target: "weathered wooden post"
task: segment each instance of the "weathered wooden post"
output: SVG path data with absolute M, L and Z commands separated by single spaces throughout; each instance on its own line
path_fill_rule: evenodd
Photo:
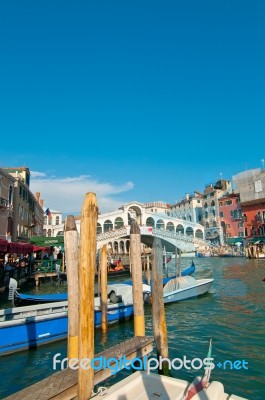
M 100 265 L 100 273 L 101 277 L 100 281 L 101 305 L 101 320 L 102 332 L 105 333 L 107 332 L 108 323 L 107 322 L 107 304 L 108 300 L 107 295 L 107 245 L 104 245 L 101 250 Z
M 78 322 L 79 318 L 78 305 L 78 234 L 75 221 L 74 216 L 70 215 L 66 218 L 64 230 L 64 236 L 65 256 L 67 268 L 68 301 L 68 361 L 74 358 L 78 358 Z
M 176 277 L 180 277 L 181 275 L 181 250 L 176 247 L 175 252 L 175 273 Z
M 78 356 L 79 360 L 78 379 L 78 400 L 85 400 L 90 399 L 94 385 L 94 373 L 93 368 L 87 368 L 89 364 L 85 361 L 94 359 L 94 295 L 95 275 L 96 253 L 96 234 L 98 211 L 96 195 L 90 192 L 86 194 L 81 214 L 80 233 L 79 258 L 79 308 L 80 312 L 79 319 L 79 349 Z M 85 365 L 82 368 L 82 361 Z
M 150 274 L 150 257 L 148 253 L 147 257 L 147 261 L 146 259 L 147 265 L 147 282 L 149 286 L 150 284 L 151 279 Z
M 153 328 L 157 351 L 157 358 L 168 358 L 168 350 L 167 329 L 165 311 L 164 307 L 163 292 L 163 252 L 161 240 L 157 238 L 154 238 L 152 253 L 152 308 Z M 159 369 L 159 373 L 163 375 L 169 375 L 169 365 L 167 359 L 161 362 L 163 368 Z
M 140 229 L 138 223 L 134 220 L 132 220 L 130 226 L 131 224 L 130 237 L 130 256 L 132 272 L 133 290 L 134 319 L 134 332 L 135 336 L 145 336 L 145 328 L 144 309 L 144 305 L 142 283 L 142 275 L 141 252 L 141 240 Z

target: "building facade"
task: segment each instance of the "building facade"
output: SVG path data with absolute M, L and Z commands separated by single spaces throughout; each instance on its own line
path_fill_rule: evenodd
M 30 190 L 29 186 L 30 184 L 30 170 L 26 167 L 19 167 L 17 168 L 2 168 L 3 171 L 12 178 L 13 184 L 13 196 L 12 205 L 10 205 L 10 209 L 12 221 L 9 219 L 12 223 L 9 224 L 10 228 L 8 232 L 10 235 L 10 240 L 15 242 L 18 241 L 28 241 L 31 237 L 43 234 L 43 210 L 39 202 Z M 10 200 L 11 198 L 11 188 L 10 191 Z
M 243 242 L 244 232 L 243 222 L 242 217 L 242 213 L 239 193 L 230 193 L 232 194 L 225 195 L 218 199 L 219 205 L 219 213 L 221 224 L 223 231 L 224 244 L 233 244 Z
M 49 237 L 59 236 L 63 236 L 64 235 L 63 224 L 62 216 L 62 212 L 51 209 L 48 209 L 48 211 L 43 208 L 44 214 L 44 220 L 43 235 Z M 59 225 L 61 230 L 58 230 Z
M 241 207 L 242 211 L 244 232 L 245 237 L 249 239 L 257 237 L 258 238 L 265 238 L 265 170 L 260 168 L 242 172 L 234 176 L 233 179 L 235 185 L 240 195 Z
M 202 205 L 203 209 L 202 216 L 202 223 L 205 229 L 205 239 L 214 244 L 219 245 L 224 245 L 224 240 L 223 229 L 221 223 L 219 205 L 219 200 L 222 196 L 230 194 L 232 191 L 231 181 L 221 179 L 214 184 L 210 184 L 206 186 L 202 196 Z
M 173 217 L 189 221 L 196 223 L 201 223 L 202 219 L 202 197 L 201 193 L 195 191 L 194 194 L 186 194 L 185 198 L 175 204 L 170 206 L 170 215 Z
M 13 223 L 13 211 L 14 193 L 14 189 L 15 179 L 2 169 L 0 169 L 0 239 L 11 241 L 12 237 Z

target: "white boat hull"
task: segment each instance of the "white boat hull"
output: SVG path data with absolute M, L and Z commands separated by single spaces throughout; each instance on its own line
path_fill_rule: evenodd
M 212 285 L 213 279 L 198 279 L 196 284 L 192 286 L 186 288 L 180 289 L 170 292 L 164 293 L 164 303 L 176 302 L 188 299 L 189 298 L 196 297 L 204 294 L 208 292 L 210 289 Z
M 104 396 L 100 395 L 93 397 L 93 400 L 119 400 L 123 399 L 130 400 L 145 400 L 149 399 L 170 400 L 183 400 L 186 389 L 189 387 L 189 382 L 179 379 L 164 376 L 153 373 L 148 374 L 142 371 L 138 371 L 109 388 Z M 213 381 L 207 388 L 193 397 L 194 400 L 207 400 L 205 399 L 214 400 L 240 400 L 248 400 L 234 395 L 227 396 L 229 395 L 224 392 L 224 386 L 219 382 Z

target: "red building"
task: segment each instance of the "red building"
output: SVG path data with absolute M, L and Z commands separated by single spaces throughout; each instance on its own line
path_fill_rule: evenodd
M 257 240 L 261 239 L 265 240 L 265 169 L 258 168 L 240 173 L 233 177 L 236 187 L 240 194 L 241 207 L 242 211 L 244 228 L 244 236 L 249 239 L 253 239 Z
M 240 202 L 240 198 L 238 193 L 233 193 L 225 195 L 219 199 L 219 213 L 221 224 L 223 231 L 224 242 L 227 244 L 233 244 L 237 242 L 243 242 L 244 232 L 241 207 Z
M 246 237 L 265 237 L 265 198 L 262 203 L 260 200 L 255 200 L 248 202 L 242 203 L 242 210 L 244 225 L 244 233 Z

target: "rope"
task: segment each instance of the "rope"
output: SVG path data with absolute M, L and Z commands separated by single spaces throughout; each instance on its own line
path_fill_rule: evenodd
M 108 388 L 106 387 L 101 386 L 99 387 L 98 388 L 97 392 L 94 392 L 92 389 L 92 397 L 97 395 L 101 396 L 105 396 L 103 395 L 107 394 Z

